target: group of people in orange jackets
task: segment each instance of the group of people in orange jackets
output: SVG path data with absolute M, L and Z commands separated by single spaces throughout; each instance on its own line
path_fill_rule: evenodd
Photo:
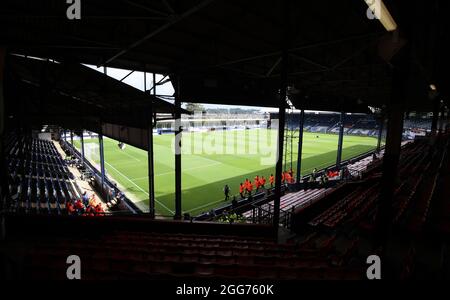
M 93 195 L 89 198 L 85 197 L 86 193 L 84 193 L 82 198 L 87 198 L 87 201 L 83 201 L 86 199 L 78 199 L 74 201 L 67 201 L 66 207 L 69 215 L 75 215 L 90 216 L 103 215 L 104 211 L 104 210 L 100 202 L 95 199 L 95 195 Z
M 247 178 L 243 183 L 240 183 L 239 188 L 239 193 L 242 199 L 246 196 L 250 196 L 252 193 L 254 189 L 256 193 L 260 188 L 265 189 L 266 182 L 266 178 L 264 176 L 260 176 L 256 175 L 253 182 Z M 282 183 L 294 183 L 293 174 L 292 168 L 291 170 L 283 172 L 282 175 Z M 274 185 L 274 182 L 275 178 L 273 174 L 271 174 L 269 178 L 269 182 L 271 189 Z
M 284 171 L 282 174 L 282 183 L 294 183 L 293 170 L 291 169 L 288 171 Z

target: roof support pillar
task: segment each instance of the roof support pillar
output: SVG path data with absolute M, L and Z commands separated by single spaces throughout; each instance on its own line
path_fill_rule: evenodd
M 397 179 L 398 167 L 401 149 L 404 117 L 404 104 L 408 82 L 410 62 L 410 57 L 409 46 L 401 50 L 397 55 L 394 62 L 392 92 L 391 96 L 387 104 L 387 123 L 385 149 L 383 160 L 381 184 L 379 198 L 379 209 L 376 217 L 377 235 L 377 241 L 385 248 L 389 235 L 389 229 L 392 222 L 392 205 Z M 385 256 L 390 255 L 386 251 Z
M 449 126 L 449 118 L 450 110 L 447 109 L 446 111 L 446 115 L 444 123 L 445 124 L 444 127 L 444 132 L 448 132 Z
M 287 95 L 288 65 L 288 53 L 289 23 L 289 0 L 282 0 L 282 13 L 281 18 L 284 22 L 284 26 L 282 34 L 281 48 L 282 52 L 281 59 L 280 86 L 279 110 L 278 139 L 277 155 L 275 179 L 275 192 L 274 205 L 273 224 L 277 237 L 278 235 L 278 230 L 280 215 L 281 182 L 283 162 L 283 146 L 284 140 L 285 118 L 286 99 Z
M 101 182 L 102 194 L 104 190 L 105 180 L 105 169 L 104 152 L 104 148 L 103 137 L 102 133 L 99 133 L 98 137 L 99 141 L 100 160 L 101 176 Z M 105 199 L 108 200 L 110 199 Z
M 299 124 L 299 131 L 298 148 L 297 161 L 297 165 L 296 180 L 297 184 L 300 183 L 301 179 L 302 156 L 303 137 L 304 127 L 305 112 L 304 109 L 301 109 Z
M 431 134 L 432 136 L 436 135 L 438 122 L 439 110 L 439 101 L 437 97 L 436 96 L 433 100 L 433 112 L 431 128 Z
M 84 138 L 83 134 L 84 130 L 81 130 L 81 136 L 80 134 L 81 144 L 81 148 L 82 162 L 83 170 L 85 166 L 85 159 Z
M 439 134 L 442 134 L 444 132 L 445 114 L 445 108 L 443 104 L 442 104 L 440 108 L 440 112 L 439 127 Z
M 4 102 L 4 75 L 5 63 L 6 49 L 0 47 L 0 158 L 1 162 L 0 175 L 0 209 L 2 210 L 7 207 L 3 207 L 4 203 L 6 206 L 6 198 L 7 192 L 6 194 L 7 186 L 7 177 L 6 170 L 7 170 L 4 152 L 4 145 L 3 143 L 5 117 Z M 5 234 L 3 225 L 1 228 L 1 234 L 0 238 L 3 239 Z M 0 221 L 3 222 L 3 216 Z
M 70 130 L 70 139 L 72 148 L 71 149 L 71 155 L 74 156 L 74 152 L 73 137 L 73 130 Z
M 182 206 L 181 199 L 181 185 L 182 187 L 181 176 L 182 169 L 181 166 L 181 140 L 182 136 L 181 119 L 181 95 L 180 88 L 181 90 L 180 76 L 177 75 L 177 86 L 175 96 L 175 214 L 174 219 L 181 219 Z
M 388 119 L 386 140 L 385 149 L 383 160 L 381 185 L 379 207 L 377 218 L 377 233 L 379 242 L 384 245 L 389 231 L 389 226 L 392 221 L 392 203 L 394 195 L 395 187 L 397 180 L 398 167 L 400 154 L 403 128 L 403 107 L 397 103 L 391 103 L 388 108 Z
M 378 154 L 379 153 L 381 149 L 382 137 L 382 133 L 384 129 L 384 125 L 385 121 L 384 115 L 382 115 L 380 116 L 379 125 L 378 123 L 379 127 L 378 136 L 377 146 L 376 150 Z
M 342 111 L 340 114 L 339 128 L 338 145 L 337 149 L 336 166 L 338 168 L 340 168 L 341 163 L 342 159 L 343 138 L 344 132 L 344 126 L 345 116 L 345 112 Z
M 148 166 L 148 182 L 149 192 L 148 190 L 149 198 L 149 210 L 150 218 L 155 218 L 155 205 L 154 182 L 154 167 L 153 144 L 153 122 L 152 118 L 153 114 L 153 105 L 150 106 L 149 119 L 150 117 L 148 128 L 148 140 L 147 138 L 148 146 L 147 152 Z M 146 82 L 146 71 L 144 68 L 144 91 L 148 90 L 147 89 Z M 153 72 L 153 84 L 155 84 L 155 75 Z M 156 94 L 156 86 L 153 90 L 153 94 Z

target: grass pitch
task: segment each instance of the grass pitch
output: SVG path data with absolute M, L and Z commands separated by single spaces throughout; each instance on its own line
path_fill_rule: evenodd
M 253 180 L 256 174 L 268 178 L 275 170 L 276 130 L 254 129 L 251 130 L 195 133 L 183 133 L 182 177 L 182 211 L 195 215 L 225 203 L 223 192 L 224 185 L 228 184 L 231 189 L 231 194 L 238 194 L 239 184 L 247 178 Z M 119 149 L 115 140 L 104 138 L 105 165 L 108 177 L 125 189 L 125 193 L 140 207 L 148 210 L 148 195 L 147 152 L 128 145 L 123 151 Z M 174 134 L 154 135 L 155 205 L 158 214 L 171 217 L 174 213 L 174 154 L 173 150 Z M 305 133 L 302 155 L 302 174 L 307 174 L 315 168 L 323 168 L 334 164 L 336 160 L 338 135 L 328 134 Z M 343 160 L 350 158 L 375 148 L 377 143 L 376 138 L 371 137 L 349 136 L 345 135 L 343 149 Z M 85 139 L 85 156 L 98 165 L 98 139 Z M 292 146 L 293 159 L 297 156 L 297 139 Z M 257 150 L 261 144 L 266 145 L 264 154 Z M 202 139 L 201 144 L 195 142 L 198 137 Z M 293 168 L 295 173 L 296 160 L 293 160 Z M 80 143 L 77 139 L 75 146 L 80 148 Z M 268 149 L 272 151 L 272 156 L 267 153 Z M 292 147 L 288 144 L 289 151 Z M 288 169 L 290 164 L 288 159 Z

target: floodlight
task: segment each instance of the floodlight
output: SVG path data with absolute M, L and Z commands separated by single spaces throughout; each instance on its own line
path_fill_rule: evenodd
M 397 24 L 384 4 L 382 0 L 364 0 L 368 6 L 371 12 L 373 17 L 379 20 L 386 30 L 390 32 L 396 30 L 397 28 Z

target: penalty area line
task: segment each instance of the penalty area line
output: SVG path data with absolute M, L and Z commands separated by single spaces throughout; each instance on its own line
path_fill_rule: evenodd
M 105 164 L 109 165 L 109 166 L 117 172 L 118 172 L 118 174 L 122 176 L 135 186 L 140 190 L 146 194 L 148 197 L 149 193 L 144 190 L 133 181 L 128 178 L 128 177 L 118 170 L 113 166 L 107 162 L 105 160 Z M 168 211 L 173 214 L 175 212 L 171 210 L 166 206 L 155 198 L 155 202 L 156 202 L 159 204 Z

